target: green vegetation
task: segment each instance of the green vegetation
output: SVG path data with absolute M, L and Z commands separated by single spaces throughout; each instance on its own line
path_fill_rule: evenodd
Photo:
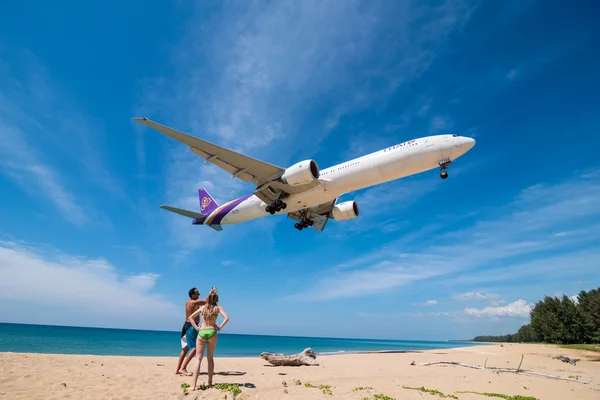
M 329 395 L 333 395 L 331 388 L 331 385 L 325 385 L 321 384 L 318 388 L 324 392 L 322 393 Z M 318 387 L 305 381 L 304 386 L 307 388 L 316 388 Z M 297 380 L 294 380 L 295 385 L 299 386 L 302 384 L 300 380 L 296 379 Z M 287 383 L 288 382 L 284 381 L 282 383 L 284 387 L 287 387 Z
M 220 383 L 222 384 L 215 384 L 213 387 L 222 391 L 227 391 L 233 393 L 234 400 L 236 396 L 242 392 L 238 385 L 236 384 Z
M 182 388 L 184 395 L 187 395 L 189 393 L 188 390 L 188 388 L 191 386 L 187 383 L 183 383 L 179 386 Z
M 530 396 L 526 396 L 516 395 L 512 396 L 503 394 L 493 393 L 484 393 L 469 391 L 461 391 L 455 393 L 468 393 L 480 395 L 490 397 L 496 397 L 501 398 L 507 400 L 538 400 L 537 398 Z
M 329 385 L 320 385 L 319 388 L 320 389 L 322 390 L 324 394 L 330 395 L 334 395 L 333 394 L 331 390 L 331 386 Z
M 592 343 L 600 343 L 600 287 L 587 292 L 582 290 L 577 297 L 576 303 L 564 294 L 562 298 L 546 296 L 543 301 L 538 301 L 530 313 L 530 323 L 521 327 L 517 333 L 500 336 L 477 336 L 472 341 L 485 342 L 511 342 L 548 343 L 564 345 L 580 345 Z M 600 346 L 589 345 L 585 347 L 569 347 L 595 351 L 600 351 Z
M 415 387 L 401 386 L 405 389 L 416 390 L 434 395 L 438 395 L 442 398 L 449 398 L 458 399 L 458 397 L 454 395 L 447 395 L 437 390 L 433 389 L 427 389 L 422 386 L 423 387 L 417 388 Z
M 375 394 L 373 397 L 378 400 L 396 400 L 396 399 L 381 393 L 379 394 Z
M 396 400 L 396 399 L 386 395 L 382 393 L 378 393 L 380 394 L 374 394 L 372 398 L 368 397 L 362 397 L 361 400 Z
M 600 352 L 600 345 L 588 344 L 568 344 L 564 345 L 559 345 L 559 347 L 564 348 L 582 350 L 584 350 L 596 352 Z
M 422 386 L 420 387 L 411 387 L 402 385 L 402 388 L 410 390 L 414 390 L 443 398 L 459 400 L 459 397 L 455 394 L 467 393 L 490 397 L 501 398 L 507 400 L 539 400 L 532 396 L 509 395 L 494 393 L 485 393 L 470 391 L 458 391 L 453 394 L 446 394 L 435 389 L 428 389 Z M 361 400 L 396 400 L 382 393 L 375 394 L 371 397 L 362 397 Z M 363 390 L 372 390 L 372 387 L 357 387 L 351 390 L 355 392 Z
M 357 387 L 352 389 L 353 392 L 364 390 L 371 390 L 374 388 L 370 387 Z

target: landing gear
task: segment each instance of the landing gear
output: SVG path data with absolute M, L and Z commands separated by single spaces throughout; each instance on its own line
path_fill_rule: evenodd
M 294 225 L 295 228 L 301 231 L 303 229 L 313 225 L 314 223 L 315 222 L 309 219 L 302 219 Z
M 448 157 L 447 159 L 440 161 L 440 175 L 441 179 L 446 179 L 448 178 L 448 174 L 446 170 L 447 168 L 452 162 Z
M 270 205 L 266 207 L 265 211 L 271 214 L 275 214 L 275 213 L 287 208 L 287 204 L 280 199 L 277 199 Z

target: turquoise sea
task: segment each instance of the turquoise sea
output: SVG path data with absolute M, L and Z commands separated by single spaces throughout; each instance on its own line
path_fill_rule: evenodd
M 0 323 L 0 352 L 19 352 L 65 354 L 107 355 L 130 356 L 178 356 L 181 349 L 179 337 L 181 331 L 154 331 L 39 325 Z M 296 353 L 310 346 L 316 353 L 321 355 L 345 352 L 349 353 L 371 351 L 405 351 L 439 349 L 477 345 L 476 343 L 459 341 L 428 341 L 349 339 L 255 335 L 254 335 L 221 333 L 215 355 L 219 357 L 258 357 L 261 352 Z

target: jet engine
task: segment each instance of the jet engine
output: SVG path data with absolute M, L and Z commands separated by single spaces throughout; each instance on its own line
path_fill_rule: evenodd
M 348 201 L 342 203 L 336 204 L 331 211 L 331 215 L 334 220 L 347 220 L 355 218 L 359 215 L 359 209 L 358 204 L 354 201 Z
M 281 177 L 281 179 L 284 183 L 292 186 L 296 186 L 310 183 L 315 180 L 319 178 L 320 172 L 317 163 L 313 160 L 306 160 L 299 162 L 290 167 L 286 169 L 284 173 Z

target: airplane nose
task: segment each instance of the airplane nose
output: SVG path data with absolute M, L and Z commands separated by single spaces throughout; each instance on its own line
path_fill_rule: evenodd
M 459 148 L 463 151 L 468 151 L 474 146 L 476 142 L 474 139 L 467 137 L 460 137 L 457 144 Z
M 466 147 L 467 150 L 469 150 L 475 146 L 476 142 L 474 139 L 470 138 L 465 138 L 465 142 L 464 147 Z

